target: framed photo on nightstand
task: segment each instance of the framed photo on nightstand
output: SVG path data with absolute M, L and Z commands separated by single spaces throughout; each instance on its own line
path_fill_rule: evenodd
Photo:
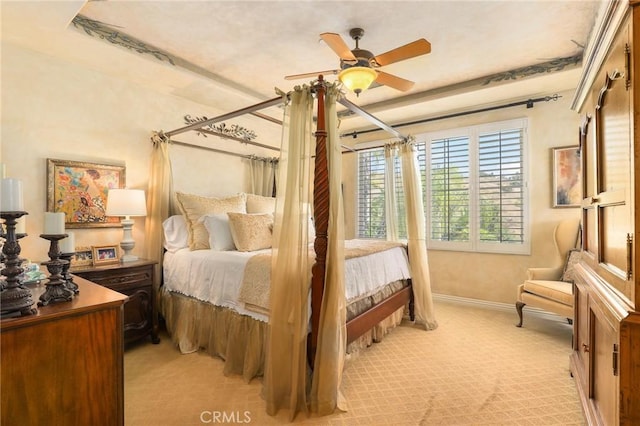
M 119 262 L 118 250 L 117 246 L 113 245 L 108 245 L 104 246 L 92 246 L 92 252 L 93 264 L 97 266 L 98 265 L 102 265 L 115 263 Z
M 76 247 L 75 251 L 75 255 L 71 262 L 71 267 L 88 266 L 93 265 L 93 261 L 92 256 L 93 256 L 91 247 Z

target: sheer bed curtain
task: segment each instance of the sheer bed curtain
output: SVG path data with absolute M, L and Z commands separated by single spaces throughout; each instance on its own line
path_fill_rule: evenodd
M 319 415 L 327 415 L 333 413 L 336 408 L 346 411 L 346 403 L 340 391 L 346 348 L 346 302 L 344 276 L 344 218 L 341 185 L 342 165 L 342 157 L 340 139 L 338 134 L 336 104 L 337 99 L 340 95 L 337 86 L 327 86 L 325 101 L 325 119 L 327 130 L 327 156 L 330 194 L 329 201 L 328 244 L 327 250 L 325 280 L 325 286 L 320 317 L 317 347 L 310 398 L 311 411 Z
M 398 241 L 397 204 L 395 170 L 395 159 L 397 156 L 397 149 L 396 144 L 385 144 L 385 172 L 384 176 L 385 202 L 385 213 L 386 235 L 387 241 Z
M 309 255 L 308 225 L 310 212 L 307 207 L 312 200 L 311 185 L 315 148 L 313 115 L 313 94 L 310 86 L 297 87 L 290 95 L 290 103 L 285 110 L 283 137 L 277 178 L 280 183 L 276 199 L 276 211 L 273 238 L 270 308 L 270 323 L 265 360 L 263 392 L 269 415 L 275 415 L 281 407 L 289 409 L 289 416 L 292 421 L 298 412 L 310 410 L 320 415 L 326 415 L 343 406 L 339 391 L 346 347 L 346 305 L 344 287 L 344 225 L 341 186 L 341 156 L 335 103 L 339 92 L 335 85 L 328 85 L 325 101 L 330 189 L 330 210 L 324 294 L 320 316 L 320 328 L 313 375 L 310 380 L 306 350 L 309 321 L 309 299 L 313 259 Z
M 169 156 L 169 148 L 170 140 L 161 132 L 154 132 L 151 138 L 153 149 L 151 157 L 150 174 L 147 193 L 147 215 L 145 219 L 146 258 L 157 261 L 154 288 L 158 290 L 161 279 L 161 265 L 163 250 L 163 236 L 162 223 L 169 216 L 170 204 L 170 196 L 172 188 L 172 174 Z
M 290 102 L 285 108 L 278 177 L 279 186 L 276 198 L 276 209 L 273 233 L 271 290 L 270 297 L 270 325 L 267 337 L 263 391 L 268 414 L 275 415 L 281 408 L 289 409 L 291 421 L 299 411 L 307 411 L 307 365 L 306 348 L 309 313 L 308 306 L 312 265 L 309 257 L 308 238 L 309 209 L 305 208 L 311 200 L 309 181 L 312 177 L 312 156 L 316 147 L 312 139 L 313 123 L 312 115 L 313 101 L 311 88 L 304 86 L 290 92 Z
M 395 159 L 399 152 L 401 161 L 402 179 L 406 211 L 407 243 L 414 300 L 415 320 L 416 325 L 427 330 L 437 329 L 437 322 L 435 318 L 432 297 L 426 241 L 425 220 L 420 173 L 417 163 L 416 148 L 412 140 L 385 145 L 385 197 L 394 200 L 391 204 L 387 203 L 385 212 L 387 223 L 387 239 L 397 240 L 397 219 L 395 182 L 394 169 Z
M 262 157 L 252 156 L 249 158 L 250 170 L 251 192 L 258 195 L 270 197 L 274 195 L 274 189 L 275 179 L 278 161 L 276 158 L 264 158 Z

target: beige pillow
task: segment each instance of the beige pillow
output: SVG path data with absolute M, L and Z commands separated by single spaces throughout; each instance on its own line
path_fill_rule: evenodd
M 190 250 L 194 250 L 209 249 L 209 235 L 203 223 L 198 219 L 207 214 L 211 214 L 233 212 L 246 213 L 246 201 L 245 194 L 241 194 L 223 199 L 214 198 L 176 192 L 176 196 L 179 208 L 181 212 L 186 218 L 189 235 L 188 241 Z
M 255 213 L 275 213 L 275 203 L 276 199 L 273 197 L 269 197 L 246 193 L 246 212 L 250 214 Z
M 272 237 L 273 215 L 268 213 L 260 214 L 245 214 L 228 212 L 230 228 L 233 240 L 237 250 L 245 252 L 268 248 L 272 247 Z

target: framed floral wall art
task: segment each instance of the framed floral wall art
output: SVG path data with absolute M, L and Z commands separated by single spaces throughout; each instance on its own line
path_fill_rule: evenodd
M 578 146 L 564 147 L 552 148 L 552 152 L 553 188 L 553 207 L 580 207 L 582 199 L 581 160 Z
M 47 212 L 65 212 L 65 228 L 120 227 L 120 217 L 109 217 L 105 215 L 108 190 L 112 188 L 125 188 L 125 166 L 51 159 L 47 159 Z

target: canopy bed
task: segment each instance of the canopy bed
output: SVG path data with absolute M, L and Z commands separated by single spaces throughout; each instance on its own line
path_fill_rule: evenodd
M 197 131 L 207 124 L 218 122 L 284 103 L 283 137 L 277 179 L 278 183 L 268 245 L 228 261 L 242 265 L 235 294 L 243 293 L 241 280 L 253 258 L 261 257 L 259 249 L 266 248 L 272 255 L 261 263 L 267 266 L 267 303 L 236 305 L 232 301 L 220 302 L 222 295 L 207 297 L 183 289 L 201 281 L 169 267 L 187 258 L 183 271 L 200 269 L 207 255 L 183 248 L 165 255 L 165 285 L 159 289 L 161 310 L 176 344 L 186 353 L 206 347 L 209 352 L 225 359 L 225 373 L 238 373 L 249 379 L 258 374 L 264 374 L 264 395 L 270 415 L 282 408 L 290 408 L 291 418 L 299 411 L 310 411 L 322 415 L 344 407 L 339 388 L 347 344 L 376 340 L 401 320 L 406 306 L 410 304 L 416 325 L 428 330 L 438 327 L 433 315 L 424 230 L 424 217 L 419 177 L 415 164 L 415 153 L 412 141 L 342 97 L 337 84 L 327 84 L 320 75 L 318 80 L 275 98 L 219 117 L 193 123 L 170 132 L 156 132 L 152 138 L 154 149 L 148 202 L 151 215 L 147 220 L 148 257 L 162 259 L 163 235 L 176 219 L 170 219 L 171 181 L 168 152 L 172 137 L 182 132 Z M 358 292 L 345 285 L 359 280 L 345 278 L 355 262 L 363 258 L 344 251 L 355 244 L 344 240 L 341 183 L 341 149 L 337 132 L 337 101 L 401 139 L 404 190 L 407 206 L 407 244 L 384 243 L 381 249 L 364 250 L 374 264 L 395 264 L 405 271 L 390 273 L 393 278 Z M 198 232 L 202 233 L 204 217 L 197 203 L 217 203 L 208 216 L 226 213 L 237 246 L 237 219 L 269 220 L 267 212 L 249 208 L 249 197 L 259 204 L 266 199 L 244 194 L 224 200 L 202 200 L 192 194 L 176 193 L 175 197 L 189 229 L 190 244 L 194 244 Z M 347 295 L 369 306 L 351 312 L 347 321 Z M 395 258 L 391 261 L 374 258 L 382 252 Z M 313 104 L 317 105 L 317 125 L 314 133 Z M 254 235 L 260 226 L 249 225 Z M 206 249 L 218 243 L 209 239 Z M 313 211 L 313 222 L 309 221 L 310 205 Z M 313 249 L 309 256 L 309 245 L 312 241 Z

